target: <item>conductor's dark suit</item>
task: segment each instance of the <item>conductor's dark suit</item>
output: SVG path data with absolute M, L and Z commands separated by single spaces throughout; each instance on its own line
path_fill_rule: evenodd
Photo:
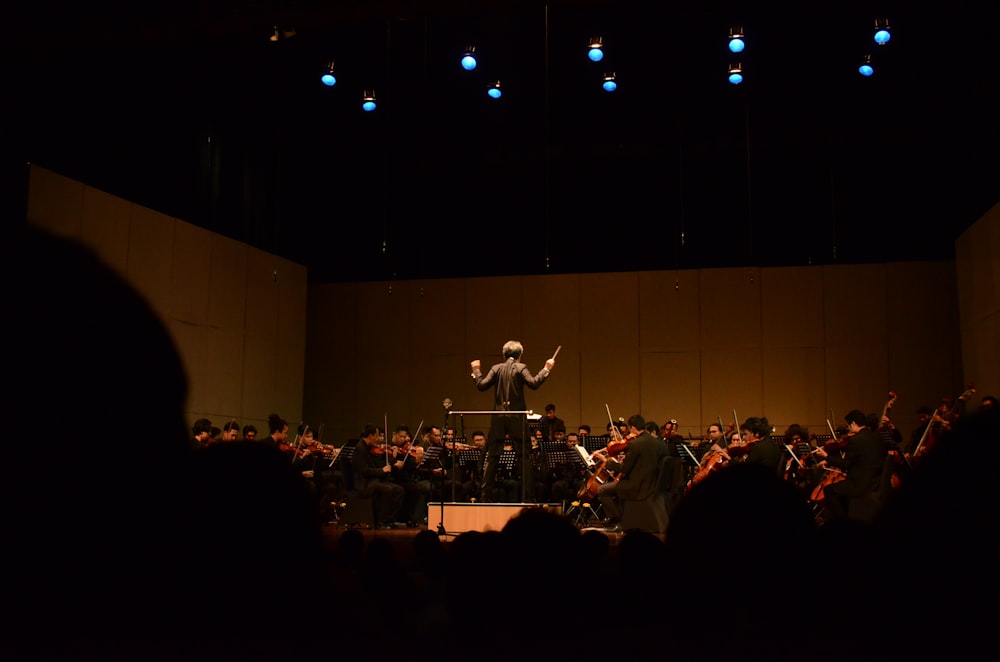
M 478 368 L 471 374 L 479 391 L 484 391 L 494 387 L 494 411 L 526 411 L 525 388 L 538 389 L 551 373 L 544 367 L 534 376 L 524 364 L 511 357 L 504 362 L 493 365 L 484 376 Z M 515 451 L 522 453 L 522 444 L 525 426 L 525 414 L 499 414 L 492 417 L 488 438 L 488 445 L 483 475 L 484 486 L 489 487 L 493 485 L 497 465 L 496 461 L 503 449 L 505 439 L 508 435 Z M 534 494 L 527 494 L 528 499 L 533 498 Z M 526 489 L 533 490 L 531 486 L 526 485 Z

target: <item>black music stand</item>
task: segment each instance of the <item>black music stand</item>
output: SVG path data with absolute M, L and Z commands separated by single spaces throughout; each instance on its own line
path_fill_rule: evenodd
M 515 450 L 502 450 L 498 458 L 498 476 L 501 469 L 507 469 L 507 476 L 511 476 L 506 480 L 512 480 L 518 468 L 518 463 L 519 459 Z M 523 501 L 523 483 L 525 478 L 522 463 L 522 503 Z
M 609 439 L 609 435 L 598 435 L 594 436 L 588 436 L 584 438 L 584 442 L 583 444 L 588 453 L 592 454 L 596 451 L 603 449 L 608 445 Z
M 451 472 L 452 494 L 452 502 L 454 503 L 456 499 L 455 490 L 456 462 L 458 453 L 456 449 L 459 444 L 463 445 L 467 445 L 465 437 L 454 437 L 449 443 L 452 443 L 451 452 Z M 449 441 L 445 440 L 444 444 L 448 445 Z
M 457 455 L 457 460 L 459 467 L 463 473 L 471 472 L 472 482 L 475 486 L 478 480 L 478 468 L 482 460 L 482 449 L 478 448 L 468 448 L 460 451 Z

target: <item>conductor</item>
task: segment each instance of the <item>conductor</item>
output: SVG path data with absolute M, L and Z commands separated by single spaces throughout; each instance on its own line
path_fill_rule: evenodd
M 504 362 L 493 365 L 485 376 L 480 372 L 481 363 L 478 359 L 471 362 L 472 377 L 479 391 L 494 388 L 494 411 L 525 412 L 526 408 L 524 388 L 538 389 L 546 380 L 555 364 L 555 354 L 545 362 L 544 366 L 536 375 L 532 375 L 525 364 L 519 361 L 523 353 L 523 346 L 519 341 L 509 340 L 503 346 Z M 523 438 L 525 426 L 525 413 L 493 414 L 488 437 L 488 445 L 482 474 L 483 478 L 481 494 L 488 495 L 494 486 L 498 459 L 508 438 L 519 458 L 523 453 Z M 526 489 L 532 491 L 525 496 L 530 501 L 534 496 L 533 486 L 525 485 Z

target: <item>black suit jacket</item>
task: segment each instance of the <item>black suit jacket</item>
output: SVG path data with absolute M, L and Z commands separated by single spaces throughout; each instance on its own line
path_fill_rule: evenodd
M 656 489 L 661 458 L 670 454 L 667 444 L 661 439 L 654 437 L 646 432 L 644 432 L 629 441 L 624 460 L 621 464 L 614 460 L 609 460 L 607 465 L 610 470 L 622 472 L 616 494 L 619 498 L 629 500 L 644 500 L 653 495 Z
M 485 376 L 478 369 L 472 373 L 477 389 L 482 392 L 494 387 L 494 411 L 526 411 L 525 388 L 538 389 L 545 381 L 550 373 L 544 366 L 536 375 L 532 375 L 525 364 L 518 362 L 511 357 L 504 362 L 493 365 Z M 515 415 L 494 415 L 491 423 L 489 441 L 494 442 L 502 439 L 509 433 L 512 439 L 522 440 L 525 423 L 525 418 L 523 414 Z
M 861 496 L 878 488 L 887 452 L 886 444 L 879 434 L 865 427 L 854 435 L 848 438 L 843 456 L 832 452 L 827 458 L 827 463 L 846 472 L 844 480 L 834 484 L 835 491 L 846 496 Z

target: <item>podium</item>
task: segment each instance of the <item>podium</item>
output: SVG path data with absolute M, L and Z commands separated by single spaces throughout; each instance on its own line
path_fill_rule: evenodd
M 451 535 L 457 535 L 469 531 L 501 531 L 509 520 L 526 508 L 542 508 L 551 509 L 558 513 L 561 512 L 561 504 L 515 503 L 496 503 L 436 502 L 428 504 L 429 513 L 441 509 L 444 529 Z M 432 524 L 429 517 L 428 529 L 434 530 L 438 527 L 437 523 Z

